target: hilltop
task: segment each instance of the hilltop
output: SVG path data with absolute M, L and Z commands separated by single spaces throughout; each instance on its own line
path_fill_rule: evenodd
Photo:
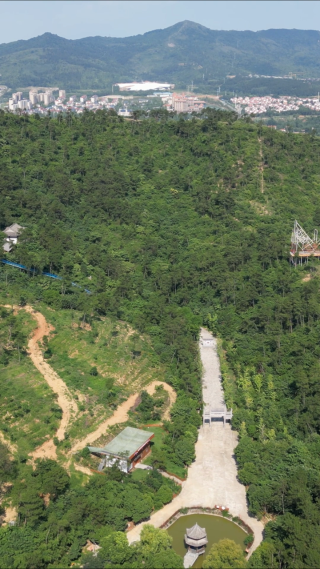
M 75 40 L 69 40 L 50 33 L 46 33 L 35 38 L 0 45 L 0 65 L 1 81 L 14 90 L 32 85 L 60 86 L 67 89 L 111 89 L 111 83 L 141 80 L 151 80 L 168 81 L 175 83 L 177 87 L 184 88 L 193 80 L 200 88 L 207 90 L 212 86 L 212 81 L 225 79 L 226 75 L 245 74 L 283 75 L 289 73 L 301 73 L 303 77 L 320 77 L 319 57 L 320 42 L 320 31 L 275 29 L 255 32 L 249 31 L 220 31 L 212 30 L 194 22 L 185 21 L 161 30 L 154 30 L 144 34 L 125 38 L 91 37 Z

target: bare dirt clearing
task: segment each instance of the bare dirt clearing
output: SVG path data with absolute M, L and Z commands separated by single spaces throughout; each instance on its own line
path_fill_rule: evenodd
M 17 451 L 17 447 L 11 443 L 11 442 L 6 439 L 2 432 L 0 432 L 0 442 L 7 446 L 11 453 L 13 454 Z

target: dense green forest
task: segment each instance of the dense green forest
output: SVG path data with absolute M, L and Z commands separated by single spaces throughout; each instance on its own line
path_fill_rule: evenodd
M 46 269 L 61 274 L 63 283 L 1 266 L 0 275 L 2 298 L 7 294 L 22 302 L 43 302 L 55 309 L 80 310 L 94 318 L 106 315 L 126 321 L 151 338 L 154 350 L 167 370 L 166 380 L 177 390 L 178 397 L 168 429 L 173 441 L 172 452 L 188 465 L 192 459 L 190 445 L 199 422 L 201 405 L 200 374 L 196 340 L 202 323 L 222 339 L 222 369 L 227 402 L 234 410 L 233 426 L 241 435 L 236 452 L 241 482 L 247 486 L 250 512 L 267 520 L 265 540 L 249 561 L 252 567 L 306 568 L 319 566 L 320 430 L 320 398 L 319 377 L 320 311 L 319 268 L 316 260 L 295 269 L 289 262 L 290 235 L 295 217 L 309 231 L 320 226 L 320 141 L 314 134 L 302 136 L 277 132 L 230 113 L 207 109 L 201 116 L 185 120 L 163 112 L 149 120 L 125 121 L 111 112 L 84 113 L 80 118 L 70 115 L 56 119 L 0 114 L 1 156 L 0 164 L 1 228 L 15 221 L 26 228 L 8 258 L 40 270 Z M 96 567 L 137 566 L 147 559 L 147 550 L 134 553 L 123 545 L 123 558 L 112 559 L 112 540 L 121 540 L 127 519 L 147 520 L 163 482 L 152 472 L 145 484 L 129 477 L 118 481 L 118 470 L 92 480 L 86 487 L 72 489 L 66 474 L 54 474 L 59 465 L 49 463 L 19 477 L 20 464 L 7 462 L 1 473 L 2 481 L 13 480 L 12 498 L 19 507 L 19 525 L 0 530 L 0 566 L 4 558 L 6 567 L 65 567 L 67 560 L 78 559 L 85 538 L 101 539 L 111 533 Z M 136 511 L 125 512 L 123 494 L 149 494 Z M 90 295 L 71 286 L 71 280 L 90 288 Z M 51 493 L 50 507 L 45 508 L 39 494 Z M 12 340 L 17 345 L 25 341 L 14 328 Z M 58 488 L 49 490 L 46 480 L 59 480 Z M 82 507 L 75 511 L 81 493 Z M 191 433 L 184 433 L 187 419 Z M 1 365 L 6 366 L 5 349 Z
M 29 86 L 48 86 L 66 89 L 100 89 L 111 90 L 112 83 L 142 80 L 168 81 L 183 89 L 192 82 L 203 92 L 210 92 L 211 81 L 222 80 L 228 75 L 251 74 L 282 76 L 290 73 L 300 73 L 303 78 L 320 77 L 318 56 L 320 31 L 304 30 L 271 29 L 257 32 L 212 30 L 191 21 L 183 21 L 164 29 L 154 30 L 144 34 L 125 38 L 99 37 L 89 37 L 76 40 L 69 40 L 49 33 L 27 40 L 22 40 L 0 45 L 0 62 L 1 82 L 13 89 L 20 90 Z

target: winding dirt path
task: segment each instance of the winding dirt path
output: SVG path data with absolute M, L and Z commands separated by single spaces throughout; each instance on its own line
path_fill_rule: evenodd
M 42 341 L 43 337 L 49 335 L 53 328 L 46 320 L 43 314 L 35 310 L 29 305 L 22 307 L 17 306 L 5 305 L 6 308 L 13 308 L 14 312 L 22 309 L 30 314 L 37 323 L 37 327 L 34 331 L 32 336 L 29 340 L 28 345 L 29 355 L 34 365 L 42 375 L 53 392 L 57 394 L 57 402 L 62 410 L 62 418 L 58 429 L 54 435 L 60 440 L 63 440 L 70 420 L 78 413 L 78 407 L 65 383 L 60 377 L 43 358 L 42 351 L 38 343 Z M 56 459 L 57 457 L 55 444 L 52 437 L 29 455 L 34 460 L 38 458 L 47 458 Z
M 99 427 L 80 441 L 76 442 L 69 453 L 75 453 L 96 440 L 105 433 L 108 427 L 120 423 L 128 421 L 128 412 L 134 405 L 139 394 L 140 393 L 135 393 L 128 398 L 123 404 L 119 406 L 112 416 L 99 425 Z M 166 383 L 159 381 L 154 381 L 144 388 L 151 396 L 154 392 L 156 387 L 162 385 L 168 393 L 170 402 L 168 407 L 162 419 L 169 419 L 170 409 L 176 399 L 176 394 L 173 388 Z
M 44 359 L 41 348 L 39 345 L 44 337 L 49 335 L 53 328 L 46 320 L 43 314 L 35 310 L 29 305 L 22 307 L 14 305 L 3 305 L 7 308 L 13 309 L 16 312 L 22 309 L 29 313 L 37 323 L 37 327 L 34 331 L 32 336 L 29 340 L 28 345 L 29 355 L 34 365 L 42 375 L 53 392 L 58 395 L 57 402 L 62 410 L 62 418 L 58 429 L 54 435 L 60 440 L 63 440 L 68 426 L 72 419 L 74 419 L 78 411 L 77 405 L 64 381 L 60 377 Z M 128 398 L 124 403 L 117 408 L 113 415 L 99 425 L 99 427 L 80 441 L 76 442 L 69 453 L 75 452 L 102 436 L 109 426 L 128 421 L 128 412 L 135 403 L 139 393 L 135 393 Z M 57 459 L 56 447 L 52 438 L 50 438 L 29 455 L 32 461 L 38 458 L 46 458 Z M 176 399 L 176 394 L 173 388 L 169 385 L 160 381 L 154 381 L 144 388 L 151 396 L 154 392 L 156 387 L 162 385 L 169 395 L 169 404 L 163 416 L 164 421 L 170 419 L 170 409 Z M 92 473 L 87 469 L 75 465 L 76 469 L 86 473 Z M 0 441 L 3 436 L 0 432 Z

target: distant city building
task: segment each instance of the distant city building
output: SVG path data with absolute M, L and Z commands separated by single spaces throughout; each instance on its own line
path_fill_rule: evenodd
M 15 108 L 18 108 L 17 100 L 14 98 L 10 98 L 9 101 L 9 110 L 13 111 L 17 109 Z
M 17 99 L 15 100 L 17 101 L 21 100 L 23 96 L 23 93 L 22 92 L 18 92 L 13 94 L 13 98 Z
M 50 103 L 54 101 L 54 99 L 51 93 L 52 92 L 47 91 L 44 95 L 44 99 L 43 101 L 45 106 L 49 105 Z
M 98 97 L 97 95 L 93 95 L 90 100 L 91 100 L 92 103 L 98 103 Z
M 31 102 L 27 99 L 22 99 L 18 101 L 18 108 L 23 110 L 27 109 L 31 109 L 32 107 Z
M 38 103 L 38 96 L 37 92 L 33 91 L 29 92 L 29 99 L 32 105 L 36 105 L 34 104 Z
M 80 102 L 83 103 L 85 103 L 87 99 L 87 95 L 82 95 L 80 98 Z
M 65 90 L 59 90 L 59 99 L 64 100 L 66 98 L 66 94 Z
M 189 103 L 187 99 L 185 98 L 178 98 L 173 100 L 173 110 L 179 113 L 180 112 L 188 112 L 189 108 Z
M 206 106 L 206 103 L 193 96 L 188 96 L 188 97 L 184 94 L 178 94 L 174 93 L 171 100 L 172 108 L 175 111 L 179 113 L 182 112 L 197 112 Z M 170 105 L 170 99 L 168 99 L 168 105 L 166 105 L 167 109 Z
M 119 109 L 118 113 L 116 113 L 120 116 L 127 117 L 131 117 L 132 115 L 132 111 L 126 108 L 122 108 L 124 109 Z
M 173 89 L 175 85 L 174 84 L 145 81 L 146 82 L 134 83 L 117 83 L 116 86 L 118 86 L 121 92 L 122 91 L 137 91 L 160 90 L 164 90 Z

